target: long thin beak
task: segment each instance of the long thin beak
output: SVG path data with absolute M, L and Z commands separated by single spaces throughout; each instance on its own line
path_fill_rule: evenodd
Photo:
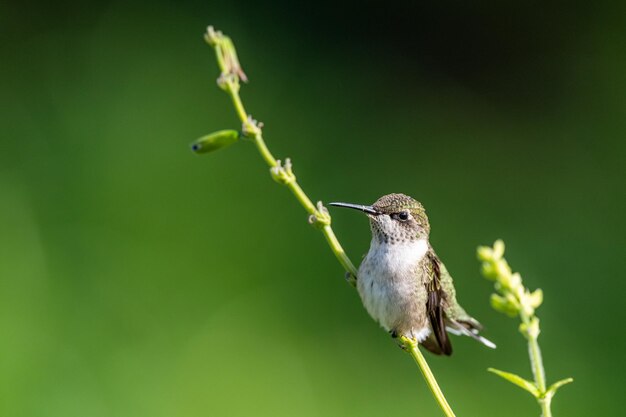
M 339 207 L 355 209 L 371 215 L 377 215 L 382 214 L 379 212 L 371 206 L 360 205 L 356 204 L 337 202 L 331 202 L 333 203 L 329 203 L 329 205 Z

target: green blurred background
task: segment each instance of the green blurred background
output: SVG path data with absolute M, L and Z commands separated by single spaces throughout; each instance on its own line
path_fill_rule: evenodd
M 431 240 L 456 280 L 460 301 L 487 326 L 486 335 L 500 346 L 493 352 L 469 340 L 454 338 L 455 354 L 451 358 L 427 357 L 458 416 L 536 416 L 540 412 L 530 396 L 485 371 L 492 366 L 530 376 L 526 347 L 515 322 L 489 308 L 490 283 L 480 276 L 474 247 L 505 238 L 508 259 L 530 288 L 544 288 L 541 342 L 549 381 L 571 376 L 577 381 L 557 394 L 552 411 L 558 416 L 619 415 L 624 386 L 624 307 L 626 76 L 626 8 L 611 2 L 488 4 L 443 3 L 438 5 L 316 2 L 300 5 L 285 1 L 258 3 L 159 0 L 141 3 L 114 1 L 83 3 L 7 2 L 0 4 L 2 120 L 0 152 L 0 416 L 332 416 L 441 415 L 413 363 L 367 315 L 322 238 L 306 221 L 306 215 L 286 190 L 273 183 L 255 149 L 246 142 L 200 158 L 189 152 L 188 143 L 212 130 L 240 127 L 227 97 L 214 85 L 218 72 L 212 52 L 201 37 L 208 23 L 233 36 L 250 82 L 241 93 L 250 112 L 265 123 L 265 136 L 276 157 L 292 156 L 300 183 L 313 199 L 371 203 L 382 194 L 404 191 L 425 203 L 432 225 Z M 356 262 L 370 245 L 367 220 L 355 213 L 333 210 L 335 231 Z

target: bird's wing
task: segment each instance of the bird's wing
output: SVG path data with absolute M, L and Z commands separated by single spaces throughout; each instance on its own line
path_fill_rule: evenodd
M 444 306 L 444 294 L 441 282 L 441 269 L 439 260 L 432 250 L 429 250 L 426 257 L 426 277 L 425 284 L 427 291 L 427 313 L 437 345 L 443 354 L 448 355 L 452 354 L 452 347 L 446 329 Z
M 447 270 L 444 264 L 439 261 L 440 275 L 440 283 L 445 300 L 444 305 L 445 320 L 447 332 L 457 335 L 464 335 L 473 338 L 486 346 L 492 348 L 496 347 L 494 343 L 478 334 L 482 329 L 482 325 L 475 319 L 466 312 L 456 299 L 456 293 L 451 276 Z

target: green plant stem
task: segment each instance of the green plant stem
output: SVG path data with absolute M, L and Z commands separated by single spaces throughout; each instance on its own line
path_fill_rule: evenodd
M 533 376 L 532 382 L 512 373 L 491 368 L 488 370 L 530 393 L 536 400 L 542 412 L 542 417 L 551 417 L 551 402 L 558 389 L 564 385 L 573 382 L 573 378 L 565 378 L 554 383 L 548 387 L 538 338 L 541 332 L 539 319 L 535 314 L 535 310 L 543 303 L 543 293 L 540 288 L 532 292 L 523 285 L 521 275 L 513 272 L 503 255 L 505 249 L 504 242 L 497 240 L 492 247 L 479 247 L 477 253 L 479 258 L 482 262 L 482 273 L 488 279 L 495 281 L 495 286 L 497 293 L 492 294 L 491 303 L 493 308 L 512 317 L 518 316 L 521 321 L 519 331 L 527 341 L 531 369 Z
M 404 345 L 417 364 L 427 384 L 436 400 L 443 412 L 448 417 L 455 417 L 454 413 L 447 401 L 437 382 L 424 357 L 419 349 L 418 344 L 409 339 L 403 338 Z
M 238 117 L 242 124 L 242 129 L 244 136 L 252 140 L 261 156 L 269 167 L 274 180 L 288 187 L 298 201 L 304 208 L 310 216 L 309 221 L 320 229 L 333 253 L 348 274 L 349 282 L 356 287 L 357 270 L 341 246 L 331 226 L 331 218 L 326 209 L 320 201 L 316 206 L 298 184 L 292 171 L 290 161 L 286 160 L 284 165 L 272 155 L 263 138 L 261 127 L 246 111 L 239 93 L 239 79 L 243 73 L 240 67 L 231 41 L 210 27 L 205 38 L 210 45 L 214 47 L 218 63 L 222 73 L 218 81 L 221 88 L 227 92 L 231 99 Z M 455 416 L 438 385 L 434 376 L 415 341 L 407 339 L 403 342 L 407 349 L 418 365 L 434 397 L 447 417 Z
M 300 186 L 294 176 L 293 179 L 284 183 L 290 190 L 309 215 L 313 216 L 317 219 L 321 219 L 328 218 L 327 224 L 322 224 L 321 230 L 333 253 L 340 263 L 353 279 L 349 281 L 354 285 L 357 273 L 357 269 L 348 257 L 338 240 L 330 224 L 330 217 L 325 213 L 321 212 L 320 208 L 316 207 Z M 254 133 L 250 137 L 264 160 L 270 168 L 275 168 L 280 167 L 280 163 L 273 156 L 265 143 L 260 130 L 257 125 L 253 122 L 246 112 L 239 94 L 238 84 L 231 81 L 227 81 L 225 90 L 231 98 L 235 108 L 237 115 L 244 126 L 244 130 Z
M 552 417 L 551 408 L 551 399 L 550 397 L 546 397 L 538 400 L 541 409 L 542 415 L 542 417 Z
M 528 337 L 528 349 L 532 372 L 534 377 L 534 381 L 542 397 L 537 398 L 542 413 L 542 417 L 552 417 L 551 408 L 551 396 L 546 396 L 546 383 L 545 372 L 540 348 L 538 342 L 538 336 L 530 334 Z M 530 319 L 523 317 L 523 321 L 526 323 L 530 323 Z
M 245 123 L 248 117 L 239 94 L 238 91 L 232 91 L 236 89 L 229 85 L 227 92 L 231 98 L 237 114 L 242 123 Z M 269 151 L 265 146 L 265 154 L 268 155 L 270 160 L 275 160 Z
M 355 277 L 357 271 L 355 267 L 351 261 L 345 253 L 339 242 L 332 229 L 329 225 L 324 226 L 322 231 L 331 249 L 335 255 L 337 259 L 347 272 L 351 274 Z
M 528 348 L 532 371 L 534 376 L 535 382 L 538 388 L 541 393 L 545 393 L 546 391 L 545 373 L 540 349 L 536 337 L 530 337 L 528 341 Z

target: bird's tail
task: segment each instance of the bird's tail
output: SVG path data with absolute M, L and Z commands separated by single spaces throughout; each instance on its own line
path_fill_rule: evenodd
M 489 340 L 481 336 L 479 333 L 482 327 L 477 321 L 473 319 L 463 320 L 455 320 L 448 318 L 446 327 L 447 331 L 453 334 L 458 335 L 462 335 L 470 337 L 476 340 L 486 346 L 490 348 L 495 349 L 496 345 Z

